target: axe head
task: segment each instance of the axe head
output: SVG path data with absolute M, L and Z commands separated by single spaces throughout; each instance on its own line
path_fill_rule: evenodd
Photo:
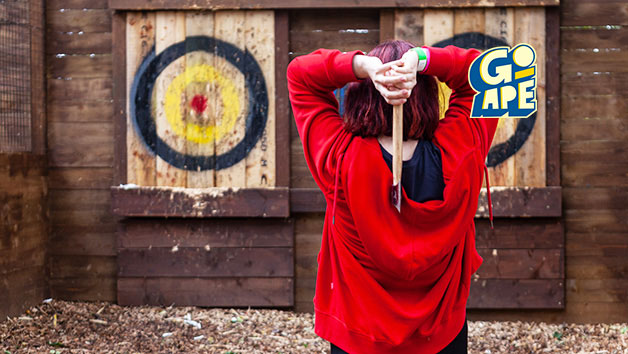
M 399 212 L 400 212 L 401 202 L 401 183 L 397 183 L 392 185 L 391 194 L 391 201 L 393 205 L 397 210 Z

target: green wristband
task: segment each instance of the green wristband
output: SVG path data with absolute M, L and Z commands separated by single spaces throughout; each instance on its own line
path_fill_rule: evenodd
M 418 72 L 419 72 L 423 71 L 426 67 L 427 63 L 427 56 L 424 50 L 420 47 L 411 48 L 417 53 L 418 57 L 418 69 L 417 67 Z

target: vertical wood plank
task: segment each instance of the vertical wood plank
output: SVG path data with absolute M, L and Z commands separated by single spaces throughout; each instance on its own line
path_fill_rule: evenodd
M 424 25 L 424 30 L 423 37 L 426 45 L 430 46 L 438 42 L 452 37 L 454 28 L 454 11 L 446 9 L 426 9 L 424 12 L 424 17 L 423 21 Z
M 380 36 L 379 41 L 381 43 L 388 40 L 394 39 L 395 37 L 394 27 L 395 27 L 394 21 L 395 15 L 395 10 L 387 9 L 380 10 L 379 27 L 380 33 L 379 31 Z
M 485 8 L 485 33 L 490 36 L 501 39 L 512 46 L 514 42 L 514 12 L 513 8 Z M 515 174 L 515 161 L 514 156 L 512 156 L 497 166 L 489 168 L 489 177 L 492 185 L 497 186 L 514 186 Z M 494 139 L 493 145 L 504 142 L 515 133 L 516 127 L 517 119 L 507 118 L 502 118 L 499 122 Z
M 245 45 L 247 49 L 256 60 L 264 74 L 268 96 L 268 113 L 266 126 L 261 137 L 252 150 L 246 157 L 246 187 L 268 187 L 275 186 L 275 138 L 276 134 L 275 127 L 275 58 L 274 15 L 273 11 L 245 11 Z
M 187 136 L 186 143 L 187 154 L 197 156 L 214 156 L 215 148 L 215 140 L 214 130 L 210 128 L 215 125 L 215 107 L 220 102 L 216 90 L 216 81 L 211 79 L 207 82 L 194 81 L 187 85 L 185 94 L 187 103 L 185 112 L 187 112 L 186 121 L 186 132 L 192 124 L 200 128 L 199 137 Z M 214 36 L 214 17 L 212 12 L 185 12 L 186 36 Z M 209 70 L 215 66 L 214 56 L 204 52 L 198 51 L 186 54 L 186 70 L 197 68 L 202 71 Z M 214 169 L 199 171 L 187 171 L 187 187 L 194 188 L 205 188 L 214 186 Z M 196 108 L 191 108 L 190 103 Z
M 223 113 L 225 107 L 219 107 L 217 119 L 215 154 L 220 155 L 230 151 L 244 136 L 246 128 L 245 124 L 248 102 L 244 77 L 236 68 L 226 61 L 220 58 L 216 58 L 216 67 L 219 73 L 229 79 L 235 87 L 238 100 L 230 103 L 239 106 L 239 113 L 234 126 L 230 129 L 228 122 Z M 245 48 L 245 38 L 244 34 L 245 20 L 245 11 L 216 11 L 215 16 L 215 34 L 217 38 L 230 43 L 243 51 Z M 219 187 L 246 187 L 246 158 L 229 167 L 215 171 L 215 185 Z
M 545 91 L 545 9 L 541 7 L 527 7 L 525 8 L 516 8 L 514 13 L 515 29 L 515 44 L 528 43 L 536 50 L 537 80 L 537 113 L 535 125 L 530 135 L 524 145 L 514 156 L 516 169 L 514 185 L 521 186 L 544 187 L 546 179 L 545 144 L 546 112 Z
M 423 34 L 424 30 L 423 21 L 423 10 L 411 9 L 413 10 L 395 10 L 394 15 L 394 39 L 403 40 L 410 42 L 415 46 L 419 46 L 423 45 L 424 39 Z
M 485 21 L 484 12 L 482 8 L 476 9 L 458 9 L 454 10 L 454 34 L 458 34 L 468 32 L 478 32 L 483 33 L 485 28 Z
M 178 75 L 182 74 L 185 68 L 185 55 L 171 63 L 162 71 L 155 83 L 155 100 L 153 104 L 155 109 L 155 119 L 157 135 L 171 148 L 181 153 L 186 153 L 185 136 L 175 129 L 170 121 L 178 120 L 177 115 L 182 121 L 180 127 L 185 125 L 184 107 L 185 103 L 184 97 L 180 98 L 182 103 L 178 110 L 167 111 L 165 105 L 166 95 L 177 94 L 168 90 L 171 83 Z M 157 12 L 156 17 L 156 35 L 155 50 L 157 55 L 173 44 L 185 40 L 185 12 Z M 156 162 L 156 183 L 160 186 L 172 186 L 185 187 L 187 183 L 187 171 L 175 167 L 157 155 Z M 157 148 L 158 152 L 160 148 L 158 144 Z
M 560 186 L 560 109 L 561 105 L 560 88 L 560 8 L 558 7 L 545 8 L 546 14 L 546 49 L 546 96 L 547 100 L 546 107 L 546 184 L 549 186 Z
M 127 14 L 118 12 L 114 14 L 112 21 L 112 31 L 113 79 L 113 90 L 114 106 L 113 110 L 114 128 L 114 160 L 113 185 L 117 185 L 127 183 L 127 123 L 128 111 L 126 107 L 127 103 L 127 89 L 126 40 L 126 33 L 127 25 L 126 18 Z
M 276 132 L 275 163 L 276 186 L 281 186 L 288 187 L 290 183 L 290 166 L 291 162 L 290 155 L 290 129 L 292 124 L 290 114 L 291 110 L 289 101 L 286 75 L 287 67 L 289 63 L 289 16 L 287 11 L 274 11 L 275 17 L 275 88 L 276 92 L 275 99 L 275 108 L 276 114 L 275 128 Z
M 424 31 L 423 36 L 425 45 L 430 46 L 440 41 L 453 37 L 454 23 L 454 11 L 446 9 L 426 9 L 424 12 L 424 17 L 423 21 L 424 25 Z M 448 107 L 449 98 L 451 94 L 451 91 L 447 85 L 439 81 L 439 85 L 440 119 L 444 118 L 445 113 Z
M 126 95 L 127 99 L 126 106 L 127 115 L 126 122 L 126 137 L 127 171 L 126 182 L 146 186 L 152 186 L 156 184 L 155 163 L 156 165 L 154 153 L 150 152 L 138 134 L 131 119 L 129 108 L 131 86 L 132 86 L 136 71 L 143 59 L 150 51 L 153 47 L 155 40 L 155 14 L 151 12 L 128 12 L 126 19 L 126 82 L 127 86 Z

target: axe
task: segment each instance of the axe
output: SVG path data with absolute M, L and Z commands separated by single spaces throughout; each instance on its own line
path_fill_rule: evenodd
M 401 202 L 401 186 L 402 164 L 402 154 L 403 132 L 403 104 L 393 106 L 393 126 L 392 130 L 393 150 L 392 170 L 393 174 L 393 180 L 391 194 L 392 205 L 394 205 L 398 212 L 400 212 Z

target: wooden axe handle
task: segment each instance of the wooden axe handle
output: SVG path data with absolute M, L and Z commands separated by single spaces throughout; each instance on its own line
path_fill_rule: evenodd
M 393 149 L 393 160 L 392 164 L 393 172 L 393 185 L 397 185 L 401 182 L 402 166 L 402 154 L 403 132 L 403 104 L 393 106 L 393 127 L 392 131 Z

